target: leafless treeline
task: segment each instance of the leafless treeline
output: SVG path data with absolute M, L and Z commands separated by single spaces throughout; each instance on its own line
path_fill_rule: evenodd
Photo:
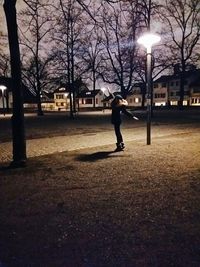
M 75 89 L 85 83 L 96 90 L 98 80 L 114 88 L 120 89 L 124 97 L 131 90 L 135 83 L 145 81 L 145 50 L 137 45 L 137 38 L 151 27 L 151 31 L 161 34 L 162 42 L 154 48 L 153 55 L 153 78 L 157 77 L 163 70 L 170 69 L 174 64 L 179 64 L 182 75 L 182 81 L 180 91 L 183 92 L 184 79 L 184 73 L 189 65 L 199 65 L 199 41 L 200 25 L 199 0 L 173 0 L 157 1 L 137 0 L 127 1 L 63 0 L 54 1 L 50 0 L 24 0 L 26 7 L 18 13 L 18 22 L 19 28 L 23 82 L 38 96 L 38 111 L 42 113 L 40 101 L 41 90 L 49 90 L 61 85 L 67 87 L 71 92 L 71 98 L 74 99 Z M 5 68 L 7 62 L 4 54 L 0 61 L 2 72 L 6 73 Z M 71 100 L 71 110 L 75 109 L 75 104 Z M 181 95 L 181 102 L 183 99 L 183 93 Z

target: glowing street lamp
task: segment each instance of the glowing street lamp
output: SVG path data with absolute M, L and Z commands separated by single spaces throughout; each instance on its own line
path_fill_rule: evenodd
M 142 45 L 147 49 L 147 53 L 151 52 L 151 47 L 155 44 L 159 42 L 161 38 L 160 37 L 160 36 L 154 34 L 148 33 L 143 35 L 138 39 L 138 41 L 137 42 Z
M 104 94 L 106 90 L 106 88 L 104 87 L 102 87 L 101 90 Z
M 2 85 L 0 85 L 0 89 L 2 92 L 2 99 L 3 109 L 3 113 L 5 117 L 5 111 L 4 98 L 4 91 L 8 88 L 6 86 Z
M 146 79 L 147 85 L 147 145 L 150 145 L 151 143 L 151 99 L 152 89 L 151 91 L 152 75 L 152 69 L 151 62 L 152 56 L 151 49 L 153 45 L 160 41 L 160 36 L 154 34 L 148 33 L 139 38 L 137 42 L 145 47 L 147 51 L 147 81 Z

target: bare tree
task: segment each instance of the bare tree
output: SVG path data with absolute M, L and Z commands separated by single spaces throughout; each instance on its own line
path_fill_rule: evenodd
M 198 51 L 200 43 L 200 14 L 199 9 L 200 7 L 199 0 L 166 0 L 164 5 L 162 7 L 161 14 L 165 15 L 162 17 L 164 22 L 167 23 L 169 36 L 166 42 L 166 46 L 170 49 L 171 53 L 171 59 L 175 64 L 179 64 L 180 68 L 180 94 L 179 107 L 182 108 L 183 107 L 184 95 L 185 72 L 188 64 L 196 63 L 199 58 Z M 167 34 L 165 29 L 165 36 Z
M 8 55 L 3 51 L 0 48 L 0 75 L 2 75 L 6 77 L 8 77 L 10 73 L 10 59 Z
M 10 58 L 8 49 L 7 45 L 8 41 L 8 37 L 5 33 L 4 31 L 0 30 L 0 41 L 1 45 L 0 50 L 0 75 L 7 77 L 10 75 Z
M 155 32 L 155 25 L 159 24 L 159 10 L 160 4 L 159 6 L 159 1 L 153 0 L 138 0 L 138 10 L 137 12 L 141 15 L 139 16 L 140 20 L 140 27 L 141 31 L 140 34 L 145 33 L 151 32 Z M 163 47 L 156 47 L 156 51 L 152 49 L 151 56 L 151 91 L 151 106 L 153 102 L 153 88 L 152 83 L 153 85 L 153 80 L 158 76 L 166 69 L 169 67 L 169 62 L 167 56 L 166 58 L 166 53 L 163 53 Z M 141 80 L 143 84 L 147 84 L 147 64 L 146 49 L 143 49 L 138 56 L 138 65 L 137 72 L 139 79 L 140 80 Z M 142 91 L 142 106 L 144 107 L 146 95 L 146 88 L 147 87 L 143 86 Z
M 114 84 L 120 89 L 123 96 L 126 97 L 129 91 L 131 91 L 134 83 L 134 74 L 136 70 L 136 55 L 137 57 L 136 39 L 138 28 L 139 16 L 138 18 L 139 13 L 137 11 L 138 6 L 133 3 L 124 3 L 112 4 L 104 4 L 102 8 L 102 21 L 101 25 L 102 33 L 104 39 L 103 44 L 106 52 L 102 53 L 103 64 L 101 64 L 102 71 L 100 74 L 104 82 Z
M 99 76 L 101 61 L 102 59 L 101 54 L 103 50 L 102 43 L 102 39 L 99 33 L 97 25 L 91 25 L 92 29 L 90 31 L 86 32 L 86 34 L 84 38 L 81 43 L 81 44 L 83 48 L 79 56 L 80 58 L 81 65 L 80 66 L 84 71 L 82 75 L 83 75 L 85 79 L 89 79 L 92 83 L 92 90 L 95 91 L 96 89 L 97 80 L 101 77 Z M 95 95 L 94 93 L 93 107 L 95 107 Z
M 16 10 L 16 0 L 4 0 L 4 7 L 6 18 L 8 33 L 9 47 L 10 51 L 11 71 L 11 75 L 13 84 L 12 88 L 13 100 L 13 110 L 12 123 L 13 145 L 13 162 L 11 163 L 11 167 L 21 167 L 25 165 L 26 159 L 26 146 L 24 124 L 23 96 L 21 78 L 21 67 L 19 46 L 18 37 L 17 27 Z
M 48 56 L 46 56 L 48 49 L 48 43 L 47 38 L 49 33 L 52 29 L 51 24 L 52 19 L 50 14 L 51 14 L 50 10 L 51 6 L 49 1 L 39 0 L 24 0 L 27 6 L 25 9 L 20 12 L 20 21 L 22 25 L 20 33 L 21 33 L 21 45 L 24 47 L 23 52 L 34 67 L 34 76 L 35 80 L 34 87 L 30 88 L 35 92 L 37 100 L 38 110 L 38 115 L 43 115 L 41 103 L 41 93 L 42 89 L 41 82 L 41 64 L 49 60 L 43 59 Z M 24 64 L 23 70 L 27 67 Z M 24 76 L 28 76 L 24 72 Z M 26 57 L 24 55 L 23 59 Z M 31 83 L 28 84 L 31 85 Z
M 55 85 L 54 68 L 53 64 L 52 64 L 54 60 L 54 57 L 49 55 L 47 58 L 39 58 L 37 63 L 37 67 L 36 69 L 35 58 L 29 58 L 25 60 L 26 59 L 23 60 L 22 71 L 22 76 L 23 82 L 29 89 L 33 96 L 36 96 L 38 91 L 37 84 L 37 80 L 39 77 L 40 85 L 40 96 L 44 90 L 49 91 L 50 91 L 53 86 Z
M 78 59 L 80 52 L 82 48 L 80 44 L 81 42 L 81 35 L 84 28 L 84 21 L 82 15 L 84 10 L 79 6 L 75 0 L 60 0 L 59 5 L 56 10 L 57 15 L 58 15 L 54 33 L 53 34 L 52 40 L 55 44 L 54 51 L 55 56 L 56 54 L 58 69 L 63 81 L 66 85 L 66 89 L 69 91 L 70 105 L 70 117 L 73 118 L 76 110 L 76 81 L 80 79 L 82 70 L 80 70 L 79 66 L 80 62 Z

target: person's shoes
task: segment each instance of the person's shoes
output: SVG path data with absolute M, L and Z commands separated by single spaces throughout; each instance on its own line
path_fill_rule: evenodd
M 117 144 L 117 148 L 115 149 L 116 153 L 118 151 L 123 151 L 125 147 L 124 144 L 125 143 L 117 143 L 116 146 Z
M 121 144 L 120 142 L 120 146 L 123 150 L 125 147 L 125 146 L 123 142 Z

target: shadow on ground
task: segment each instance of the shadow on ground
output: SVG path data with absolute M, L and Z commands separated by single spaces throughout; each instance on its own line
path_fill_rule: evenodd
M 123 156 L 123 151 L 119 152 L 120 151 L 98 151 L 100 152 L 96 152 L 91 154 L 82 154 L 76 157 L 76 160 L 81 161 L 86 161 L 93 162 L 107 158 L 115 156 L 113 157 L 119 157 Z

